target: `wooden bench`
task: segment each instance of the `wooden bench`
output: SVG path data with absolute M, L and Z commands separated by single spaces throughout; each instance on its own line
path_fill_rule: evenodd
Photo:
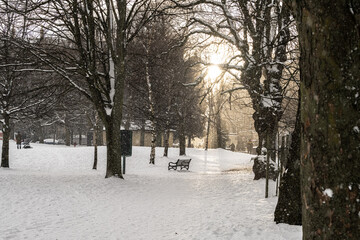
M 189 168 L 189 166 L 191 159 L 178 159 L 177 162 L 169 162 L 168 166 L 168 170 L 174 169 L 172 170 L 177 170 L 177 166 L 178 168 L 179 166 L 181 171 L 184 167 L 187 171 Z

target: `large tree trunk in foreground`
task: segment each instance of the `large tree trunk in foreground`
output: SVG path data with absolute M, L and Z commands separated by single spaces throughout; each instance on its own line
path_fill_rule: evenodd
M 274 214 L 276 223 L 286 223 L 292 225 L 301 225 L 302 221 L 301 206 L 302 208 L 301 201 L 300 174 L 300 133 L 301 129 L 300 120 L 300 105 L 297 111 L 297 115 L 295 128 L 292 134 L 292 140 L 291 145 L 289 150 L 289 154 L 286 162 L 285 171 L 280 181 L 279 194 L 278 202 Z
M 10 116 L 6 114 L 3 114 L 4 122 L 4 124 L 2 128 L 3 134 L 3 138 L 1 162 L 1 167 L 8 168 L 9 168 L 9 149 L 10 131 Z
M 298 0 L 292 1 L 299 26 L 299 37 L 301 53 L 301 122 L 302 126 L 301 141 L 301 175 L 303 222 L 303 239 L 360 239 L 360 189 L 360 96 L 360 36 L 359 1 Z

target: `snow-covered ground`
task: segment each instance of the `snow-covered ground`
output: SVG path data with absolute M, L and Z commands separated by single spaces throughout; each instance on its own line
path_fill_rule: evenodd
M 218 149 L 206 151 L 199 149 L 187 149 L 187 156 L 191 158 L 190 171 L 167 171 L 168 161 L 177 161 L 178 149 L 170 149 L 169 158 L 162 158 L 163 148 L 157 148 L 156 166 L 148 164 L 150 148 L 144 147 L 133 147 L 133 156 L 127 159 L 125 181 L 115 178 L 105 179 L 106 147 L 99 147 L 99 162 L 97 171 L 92 170 L 93 147 L 72 147 L 37 144 L 32 144 L 33 148 L 17 150 L 14 141 L 10 144 L 10 169 L 0 168 L 0 239 L 80 239 L 159 240 L 182 239 L 186 240 L 197 239 L 221 239 L 288 240 L 302 239 L 301 227 L 282 224 L 276 225 L 273 221 L 273 214 L 277 199 L 275 195 L 275 183 L 271 185 L 270 198 L 264 199 L 264 181 L 254 181 L 251 169 L 250 155 Z M 236 168 L 236 171 L 225 171 Z

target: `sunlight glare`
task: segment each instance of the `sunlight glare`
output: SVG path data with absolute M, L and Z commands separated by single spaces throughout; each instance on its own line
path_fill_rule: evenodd
M 212 54 L 211 56 L 210 54 L 210 63 L 213 65 L 210 65 L 207 69 L 207 75 L 213 83 L 216 79 L 222 72 L 222 70 L 216 65 L 219 64 L 222 62 L 222 57 L 220 55 L 216 54 Z
M 216 80 L 216 79 L 222 72 L 220 68 L 216 65 L 212 65 L 208 67 L 207 71 L 207 75 L 210 79 L 212 81 Z

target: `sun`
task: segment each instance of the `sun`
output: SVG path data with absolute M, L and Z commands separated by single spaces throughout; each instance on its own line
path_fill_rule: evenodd
M 222 70 L 216 65 L 212 65 L 208 67 L 207 68 L 207 73 L 208 79 L 209 77 L 211 81 L 212 81 L 216 80 L 218 76 L 222 73 Z
M 213 82 L 214 81 L 219 77 L 222 72 L 222 71 L 217 64 L 219 64 L 222 62 L 222 58 L 220 55 L 216 54 L 211 54 L 210 57 L 210 63 L 211 65 L 207 67 L 207 75 L 209 79 Z

